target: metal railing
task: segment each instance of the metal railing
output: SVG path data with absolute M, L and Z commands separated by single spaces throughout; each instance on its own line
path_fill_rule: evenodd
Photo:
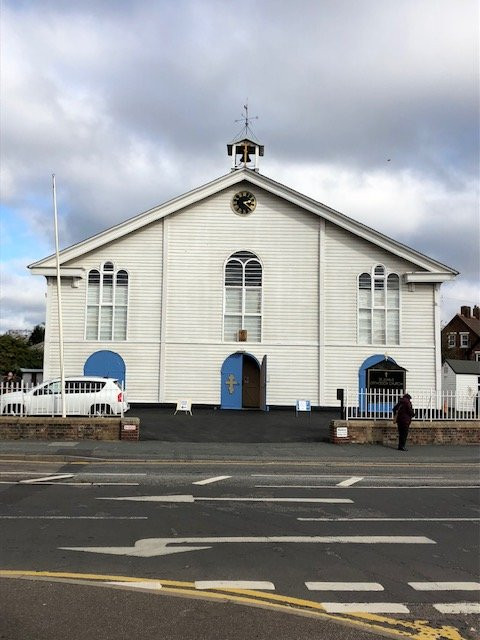
M 415 413 L 414 420 L 430 421 L 437 420 L 477 420 L 480 416 L 480 398 L 478 393 L 457 393 L 449 391 L 433 390 L 408 390 Z M 379 420 L 392 418 L 393 408 L 406 391 L 398 390 L 375 389 L 371 390 L 363 389 L 356 391 L 347 388 L 344 392 L 345 402 L 345 419 L 360 419 Z
M 85 381 L 79 378 L 74 380 L 70 379 L 65 382 L 65 410 L 67 416 L 119 416 L 123 418 L 128 406 L 123 383 L 114 384 L 111 380 Z M 0 415 L 34 416 L 62 416 L 62 397 L 60 381 L 45 381 L 39 385 L 29 384 L 22 381 L 15 382 L 0 382 Z

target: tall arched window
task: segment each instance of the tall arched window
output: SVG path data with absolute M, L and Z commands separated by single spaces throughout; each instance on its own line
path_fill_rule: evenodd
M 115 340 L 126 340 L 127 332 L 128 286 L 128 274 L 124 269 L 116 270 L 112 262 L 107 261 L 98 269 L 91 269 L 88 276 L 86 331 L 86 340 L 93 340 L 108 341 Z
M 224 341 L 238 341 L 239 330 L 243 329 L 247 331 L 247 341 L 252 342 L 260 342 L 262 325 L 262 267 L 256 255 L 247 251 L 239 251 L 230 256 L 225 265 L 224 284 L 225 293 L 224 298 Z
M 372 344 L 376 345 L 391 344 L 399 344 L 400 340 L 400 286 L 399 275 L 392 273 L 387 275 L 385 267 L 381 265 L 375 265 L 370 273 L 362 273 L 358 278 L 358 343 L 363 344 Z

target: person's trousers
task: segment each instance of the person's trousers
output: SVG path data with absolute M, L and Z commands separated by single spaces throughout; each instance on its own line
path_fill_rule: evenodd
M 409 427 L 409 425 L 405 425 L 399 424 L 397 425 L 398 429 L 398 447 L 401 448 L 405 447 L 408 435 Z

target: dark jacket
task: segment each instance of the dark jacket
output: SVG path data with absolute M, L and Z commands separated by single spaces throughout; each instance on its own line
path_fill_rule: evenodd
M 399 401 L 393 408 L 393 412 L 396 419 L 397 425 L 402 426 L 409 426 L 414 415 L 414 411 L 409 397 L 403 396 Z

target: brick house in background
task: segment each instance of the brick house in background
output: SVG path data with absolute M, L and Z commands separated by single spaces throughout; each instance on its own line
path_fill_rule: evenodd
M 462 306 L 459 314 L 457 313 L 454 317 L 442 330 L 442 360 L 450 359 L 457 360 L 467 360 L 480 361 L 480 310 L 479 306 L 473 306 L 473 312 L 470 306 Z

